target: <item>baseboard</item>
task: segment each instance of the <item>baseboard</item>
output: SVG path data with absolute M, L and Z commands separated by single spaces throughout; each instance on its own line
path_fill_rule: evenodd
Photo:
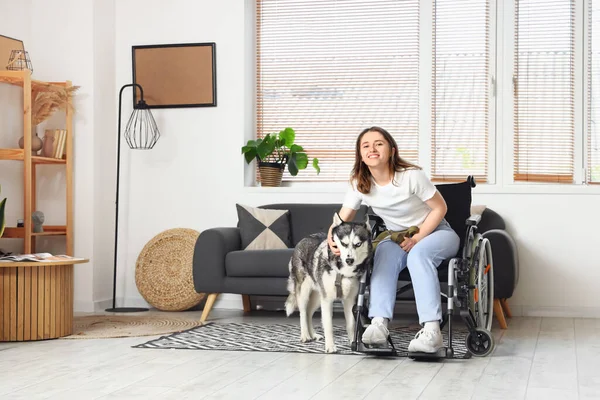
M 509 303 L 510 308 L 513 316 L 534 317 L 545 317 L 568 318 L 600 318 L 600 307 L 584 307 L 562 306 L 520 306 L 516 305 L 514 306 Z
M 153 308 L 142 298 L 137 298 L 136 297 L 123 299 L 119 298 L 116 299 L 116 307 L 136 307 Z M 112 308 L 113 303 L 112 299 L 107 299 L 105 300 L 98 300 L 93 303 L 93 310 L 89 311 L 98 312 L 103 312 L 108 308 Z M 82 309 L 77 311 L 83 311 Z
M 224 293 L 219 295 L 212 309 L 224 309 L 243 310 L 242 295 L 232 294 L 228 294 Z

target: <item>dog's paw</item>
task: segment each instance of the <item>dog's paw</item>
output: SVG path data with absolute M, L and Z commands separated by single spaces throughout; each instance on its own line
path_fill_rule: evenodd
M 327 353 L 336 353 L 337 351 L 337 349 L 335 345 L 333 345 L 327 346 L 326 344 L 325 351 Z
M 324 340 L 322 339 L 325 338 L 321 335 L 317 333 L 314 333 L 313 336 L 313 340 L 318 341 Z
M 309 342 L 313 340 L 310 336 L 306 335 L 301 335 L 301 338 L 300 339 L 302 343 L 304 343 Z

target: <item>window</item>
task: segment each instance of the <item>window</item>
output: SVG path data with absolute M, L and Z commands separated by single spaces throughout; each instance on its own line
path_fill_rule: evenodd
M 445 181 L 463 180 L 468 175 L 474 175 L 477 182 L 486 182 L 488 173 L 488 152 L 490 101 L 490 89 L 492 82 L 490 59 L 490 5 L 488 0 L 474 0 L 458 2 L 454 0 L 437 0 L 434 5 L 433 28 L 432 136 L 431 149 L 431 175 L 434 180 Z
M 515 4 L 514 83 L 514 181 L 573 183 L 574 177 L 574 146 L 575 132 L 574 119 L 575 89 L 574 85 L 575 41 L 575 2 L 567 0 L 516 0 Z
M 287 181 L 346 181 L 353 165 L 355 140 L 361 129 L 375 125 L 387 128 L 396 138 L 403 157 L 422 166 L 434 181 L 457 181 L 473 174 L 478 182 L 494 183 L 497 174 L 504 185 L 528 183 L 563 184 L 600 183 L 600 0 L 432 0 L 257 0 L 256 128 L 258 137 L 290 127 L 296 130 L 298 143 L 312 156 L 320 159 L 321 175 L 309 168 L 294 177 L 283 175 Z
M 284 180 L 333 181 L 347 181 L 353 165 L 356 138 L 362 129 L 375 125 L 383 127 L 395 136 L 402 157 L 413 162 L 418 162 L 419 124 L 419 0 L 413 0 L 351 0 L 347 1 L 301 0 L 278 1 L 274 0 L 257 0 L 257 19 L 257 137 L 292 126 L 296 132 L 296 143 L 304 147 L 310 158 L 318 156 L 321 169 L 320 175 L 310 168 L 302 171 L 295 177 L 284 174 Z

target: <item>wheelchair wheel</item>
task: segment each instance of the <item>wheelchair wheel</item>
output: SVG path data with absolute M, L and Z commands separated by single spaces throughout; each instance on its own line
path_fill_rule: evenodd
M 476 328 L 474 332 L 469 333 L 466 339 L 466 346 L 470 353 L 474 356 L 480 357 L 484 357 L 490 354 L 494 348 L 495 344 L 494 339 L 490 332 L 488 330 L 480 328 Z
M 491 244 L 487 238 L 483 238 L 479 240 L 477 261 L 473 272 L 474 276 L 473 308 L 472 308 L 476 321 L 477 327 L 490 331 L 492 326 L 493 318 L 494 287 L 493 264 L 491 249 Z

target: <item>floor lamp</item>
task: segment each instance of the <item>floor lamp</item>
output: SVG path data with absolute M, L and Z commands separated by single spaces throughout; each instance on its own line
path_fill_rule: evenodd
M 115 307 L 116 295 L 117 265 L 117 253 L 118 235 L 119 189 L 120 163 L 121 131 L 121 115 L 122 93 L 125 88 L 133 86 L 138 87 L 140 91 L 140 100 L 135 106 L 126 126 L 124 134 L 126 141 L 131 149 L 152 149 L 160 136 L 159 131 L 150 110 L 144 100 L 142 87 L 138 84 L 125 84 L 120 90 L 119 95 L 118 130 L 117 168 L 116 191 L 116 199 L 114 255 L 113 297 L 112 307 L 105 310 L 108 312 L 135 312 L 148 311 L 148 308 L 130 307 Z

